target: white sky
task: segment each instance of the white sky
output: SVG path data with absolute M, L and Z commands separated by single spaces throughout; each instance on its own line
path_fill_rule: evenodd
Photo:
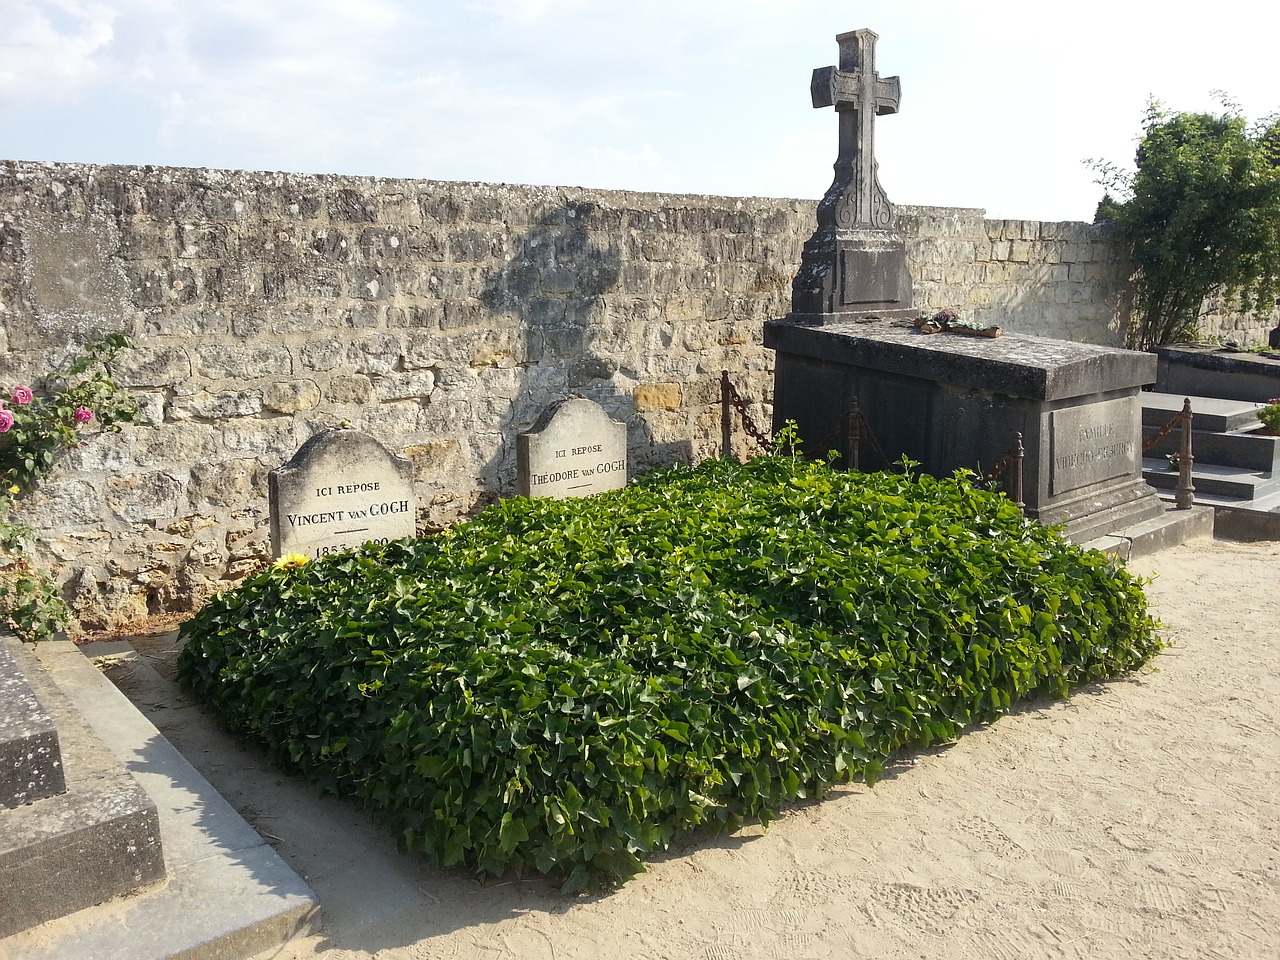
M 1130 163 L 1147 98 L 1154 96 L 1176 111 L 1214 109 L 1213 90 L 1226 91 L 1252 120 L 1280 109 L 1280 3 L 1224 0 L 1214 5 L 1094 0 L 883 0 L 879 3 L 821 0 L 0 0 L 0 158 L 210 167 L 582 186 L 682 193 L 818 198 L 829 183 L 837 145 L 834 111 L 812 109 L 808 89 L 811 69 L 836 63 L 835 34 L 867 26 L 879 33 L 877 68 L 902 78 L 902 113 L 876 121 L 880 180 L 894 203 L 981 207 L 992 217 L 1089 221 L 1101 192 L 1084 159 Z

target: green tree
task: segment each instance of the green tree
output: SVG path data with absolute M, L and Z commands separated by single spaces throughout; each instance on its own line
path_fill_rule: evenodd
M 1236 106 L 1224 99 L 1222 114 L 1168 112 L 1155 100 L 1149 104 L 1136 157 L 1136 171 L 1126 171 L 1108 163 L 1092 163 L 1106 191 L 1094 219 L 1114 221 L 1116 238 L 1127 247 L 1135 269 L 1135 302 L 1129 345 L 1141 349 L 1195 336 L 1206 296 L 1220 292 L 1239 308 L 1268 315 L 1274 307 L 1280 271 L 1280 119 L 1273 117 L 1251 126 Z

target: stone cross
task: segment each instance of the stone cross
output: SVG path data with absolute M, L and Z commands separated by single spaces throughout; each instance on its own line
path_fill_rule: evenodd
M 818 213 L 819 224 L 847 228 L 860 226 L 886 228 L 892 225 L 893 209 L 877 179 L 877 166 L 874 156 L 874 116 L 897 113 L 900 97 L 899 77 L 880 78 L 875 71 L 874 53 L 877 34 L 867 28 L 837 35 L 840 50 L 839 66 L 815 69 L 811 84 L 812 103 L 815 108 L 834 106 L 840 118 L 839 151 L 835 167 L 835 180 L 820 205 Z

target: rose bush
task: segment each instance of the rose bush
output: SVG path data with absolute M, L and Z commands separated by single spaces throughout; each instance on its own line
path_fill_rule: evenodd
M 0 400 L 0 491 L 0 579 L 0 624 L 5 624 L 27 642 L 49 638 L 69 622 L 69 611 L 48 574 L 32 565 L 25 555 L 24 541 L 29 531 L 9 519 L 14 502 L 32 493 L 40 480 L 56 465 L 58 454 L 82 441 L 85 425 L 95 420 L 100 431 L 115 432 L 137 415 L 137 401 L 111 379 L 107 365 L 116 354 L 130 345 L 126 336 L 115 334 L 87 345 L 64 368 L 58 369 L 36 386 L 17 384 L 10 389 L 8 401 Z

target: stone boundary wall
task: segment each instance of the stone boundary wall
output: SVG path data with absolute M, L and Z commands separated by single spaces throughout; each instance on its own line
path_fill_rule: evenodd
M 1083 223 L 985 219 L 981 209 L 899 207 L 899 228 L 907 242 L 916 306 L 926 312 L 951 306 L 965 318 L 1003 327 L 1007 332 L 1118 346 L 1123 344 L 1128 314 L 1128 269 L 1118 258 L 1105 228 Z
M 190 169 L 0 162 L 0 387 L 37 380 L 78 344 L 108 332 L 125 332 L 136 342 L 113 372 L 140 400 L 144 417 L 118 434 L 95 437 L 70 453 L 35 496 L 18 504 L 17 517 L 35 531 L 37 557 L 55 572 L 86 630 L 194 608 L 257 566 L 268 554 L 266 476 L 317 430 L 346 423 L 372 434 L 414 463 L 422 530 L 445 524 L 515 489 L 516 437 L 555 399 L 589 396 L 626 425 L 632 470 L 719 453 L 719 371 L 727 368 L 761 426 L 771 415 L 772 355 L 760 345 L 764 320 L 785 314 L 802 245 L 813 229 L 815 201 L 660 195 L 583 189 Z M 984 220 L 980 210 L 898 208 L 922 311 L 949 306 L 1014 331 L 1107 343 L 1122 341 L 1124 281 L 1103 230 L 1087 225 Z M 753 452 L 739 426 L 734 454 Z

